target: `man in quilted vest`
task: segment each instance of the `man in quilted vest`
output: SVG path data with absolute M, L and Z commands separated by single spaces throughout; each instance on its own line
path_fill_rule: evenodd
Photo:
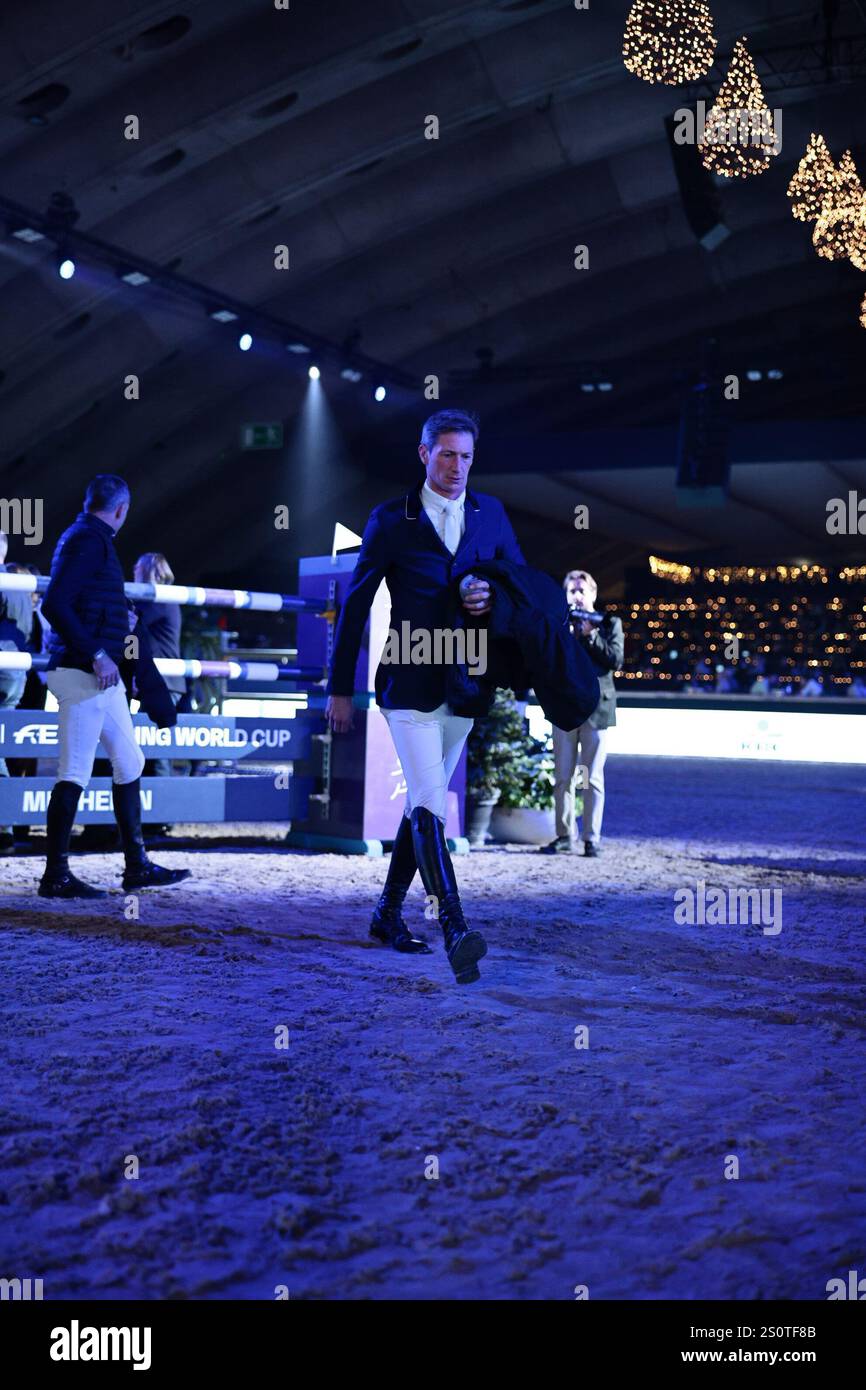
M 47 685 L 59 706 L 59 778 L 53 789 L 47 813 L 48 852 L 45 872 L 39 886 L 39 896 L 51 898 L 103 898 L 107 894 L 80 881 L 69 869 L 67 852 L 81 792 L 89 783 L 99 742 L 107 750 L 112 765 L 114 810 L 121 836 L 125 859 L 122 887 L 129 891 L 172 884 L 189 877 L 189 870 L 169 870 L 152 863 L 145 854 L 140 821 L 140 778 L 145 760 L 136 742 L 119 666 L 125 655 L 130 623 L 122 570 L 113 539 L 125 522 L 131 500 L 127 483 L 117 475 L 97 475 L 88 487 L 82 512 L 60 538 L 53 557 L 50 582 L 41 606 L 52 629 Z

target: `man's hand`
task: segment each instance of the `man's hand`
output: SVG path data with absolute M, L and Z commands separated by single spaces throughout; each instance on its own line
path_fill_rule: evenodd
M 583 620 L 580 625 L 580 631 L 582 635 L 587 636 L 591 634 L 594 629 L 594 625 L 588 620 Z
M 93 668 L 98 680 L 98 689 L 102 691 L 117 684 L 120 679 L 119 669 L 113 660 L 106 654 L 93 659 Z
M 348 732 L 352 729 L 354 721 L 354 713 L 353 700 L 351 696 L 343 696 L 333 695 L 328 697 L 325 714 L 330 729 L 335 733 L 343 733 Z
M 492 597 L 489 583 L 482 579 L 472 578 L 469 583 L 461 584 L 461 592 L 464 608 L 470 613 L 476 616 L 482 615 L 490 611 L 492 607 Z

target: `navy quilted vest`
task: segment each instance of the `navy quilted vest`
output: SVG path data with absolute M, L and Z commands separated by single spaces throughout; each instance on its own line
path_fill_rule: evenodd
M 124 576 L 110 527 L 92 514 L 82 512 L 59 539 L 52 562 L 51 573 L 55 572 L 61 552 L 66 543 L 83 528 L 98 535 L 105 555 L 101 567 L 81 585 L 79 591 L 72 599 L 72 606 L 83 626 L 94 636 L 112 659 L 119 665 L 123 655 L 124 641 L 129 632 L 129 611 L 124 592 Z M 52 631 L 49 648 L 53 666 L 63 666 L 92 671 L 92 658 L 67 646 L 60 634 Z

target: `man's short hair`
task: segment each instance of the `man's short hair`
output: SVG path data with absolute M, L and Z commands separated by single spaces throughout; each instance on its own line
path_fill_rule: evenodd
M 84 511 L 111 511 L 122 503 L 130 499 L 130 489 L 125 480 L 117 475 L 106 474 L 95 476 L 89 484 L 85 495 Z
M 570 581 L 582 579 L 586 581 L 590 587 L 597 593 L 598 589 L 597 583 L 593 577 L 589 572 L 580 570 L 573 570 L 567 573 L 563 582 L 563 587 L 566 589 Z
M 447 432 L 465 432 L 471 434 L 476 444 L 481 430 L 475 414 L 460 410 L 441 410 L 428 417 L 422 428 L 421 441 L 428 449 L 434 448 L 440 435 Z

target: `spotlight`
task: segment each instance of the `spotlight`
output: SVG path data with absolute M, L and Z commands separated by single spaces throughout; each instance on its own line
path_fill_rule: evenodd
M 118 276 L 124 282 L 134 287 L 139 287 L 150 282 L 151 277 L 148 275 L 131 267 L 121 266 L 118 270 Z
M 308 375 L 311 380 L 318 380 L 320 377 L 320 371 L 317 365 L 311 365 L 308 370 Z
M 237 320 L 238 315 L 232 311 L 226 308 L 216 307 L 208 310 L 209 316 L 214 320 L 221 323 L 228 323 Z
M 595 385 L 592 383 L 581 383 L 581 391 L 588 393 L 595 391 Z
M 762 381 L 762 371 L 754 369 L 752 370 L 748 370 L 746 374 L 749 381 L 754 382 Z
M 612 391 L 614 385 L 610 382 L 604 381 L 598 383 L 597 389 L 602 392 L 607 392 Z
M 784 374 L 781 369 L 771 369 L 766 373 L 769 380 L 779 380 L 783 379 Z
M 310 350 L 309 346 L 301 342 L 290 342 L 286 344 L 286 350 L 295 354 L 309 354 Z
M 376 387 L 374 394 L 374 398 L 377 402 L 381 403 L 386 397 L 387 392 L 385 387 L 380 385 Z
M 362 379 L 362 373 L 352 368 L 347 367 L 342 370 L 340 374 L 342 379 L 356 383 L 360 382 Z
M 35 243 L 45 239 L 43 233 L 27 225 L 16 225 L 10 228 L 12 236 L 26 243 Z
M 69 280 L 74 276 L 76 267 L 74 261 L 68 257 L 64 257 L 59 263 L 58 268 L 58 272 L 61 278 L 65 280 Z
M 253 341 L 252 336 L 249 332 L 244 332 L 239 336 L 238 343 L 239 349 L 244 352 L 249 351 L 252 346 Z

